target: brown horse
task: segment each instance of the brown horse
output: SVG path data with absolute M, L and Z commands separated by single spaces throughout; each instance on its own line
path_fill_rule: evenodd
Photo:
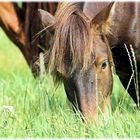
M 43 50 L 43 49 L 47 49 L 49 45 L 42 45 L 44 41 L 48 40 L 48 36 L 47 35 L 43 35 L 35 39 L 34 38 L 37 33 L 42 29 L 42 26 L 38 17 L 38 8 L 41 8 L 48 11 L 53 14 L 55 14 L 54 13 L 56 9 L 57 3 L 44 3 L 38 2 L 40 3 L 32 2 L 28 2 L 21 4 L 23 5 L 22 8 L 19 8 L 17 4 L 18 3 L 6 2 L 0 2 L 0 25 L 10 40 L 18 47 L 25 58 L 27 62 L 31 69 L 32 69 L 32 66 L 35 59 L 39 57 L 39 53 L 44 51 Z M 36 72 L 35 68 L 32 72 Z M 41 45 L 44 48 L 40 48 Z
M 63 81 L 66 93 L 68 98 L 76 108 L 78 104 L 78 108 L 81 112 L 87 121 L 98 121 L 98 114 L 97 107 L 102 104 L 102 109 L 105 114 L 108 106 L 110 109 L 110 95 L 112 88 L 112 74 L 111 69 L 112 59 L 109 47 L 106 39 L 104 35 L 105 33 L 109 32 L 108 26 L 109 20 L 107 13 L 105 19 L 101 19 L 102 24 L 99 28 L 94 22 L 90 22 L 83 12 L 79 3 L 64 3 L 59 5 L 55 15 L 55 17 L 45 11 L 41 10 L 39 11 L 41 16 L 42 22 L 44 25 L 46 22 L 46 25 L 51 24 L 49 28 L 53 28 L 55 32 L 53 44 L 50 49 L 46 52 L 45 57 L 46 67 L 58 81 Z M 112 9 L 112 4 L 110 4 L 110 9 Z
M 127 48 L 130 53 L 133 65 L 135 64 L 135 60 L 133 58 L 133 52 L 131 48 L 130 49 L 130 45 L 132 45 L 136 58 L 137 68 L 133 66 L 133 67 L 134 73 L 134 77 L 131 81 L 128 91 L 130 95 L 133 99 L 136 104 L 138 105 L 140 101 L 139 99 L 140 93 L 140 74 L 139 76 L 140 68 L 140 3 L 136 2 L 118 2 L 114 3 L 114 12 L 110 12 L 109 8 L 108 3 L 99 3 L 96 2 L 92 3 L 85 3 L 83 7 L 83 9 L 86 15 L 88 15 L 92 19 L 95 15 L 98 16 L 98 13 L 94 10 L 96 9 L 101 11 L 102 10 L 96 7 L 101 7 L 101 5 L 105 5 L 107 7 L 104 9 L 108 9 L 109 13 L 112 14 L 111 18 L 113 23 L 110 27 L 111 34 L 108 34 L 108 38 L 110 46 L 112 49 L 113 54 L 115 62 L 116 69 L 121 81 L 125 88 L 127 87 L 129 81 L 132 74 L 133 73 L 131 64 L 129 60 L 128 54 L 127 52 L 124 44 L 126 44 Z M 137 81 L 136 79 L 138 79 L 138 86 L 136 85 Z M 138 91 L 139 93 L 135 92 Z M 138 75 L 137 73 L 138 70 Z
M 38 9 L 42 9 L 51 13 L 52 14 L 54 14 L 56 10 L 57 4 L 57 3 L 53 2 L 55 3 L 47 2 L 49 3 L 39 2 L 27 2 L 23 4 L 23 8 L 25 13 L 24 18 L 25 18 L 24 23 L 24 30 L 26 37 L 27 38 L 30 45 L 31 51 L 31 59 L 33 60 L 30 60 L 31 65 L 31 69 L 32 69 L 32 65 L 35 59 L 36 60 L 38 58 L 40 53 L 43 52 L 48 49 L 50 45 L 49 45 L 49 41 L 51 36 L 50 36 L 49 32 L 44 33 L 46 34 L 41 34 L 41 36 L 37 36 L 38 33 L 43 27 L 40 20 L 38 16 Z M 35 69 L 31 71 L 34 73 L 36 73 L 36 69 Z M 48 42 L 48 43 L 45 44 L 44 42 Z
M 27 41 L 23 28 L 23 25 L 21 21 L 20 20 L 19 16 L 20 16 L 17 4 L 16 3 L 6 2 L 0 2 L 0 25 L 5 32 L 6 34 L 13 43 L 20 49 L 27 61 L 28 63 L 30 60 L 30 54 L 29 56 L 30 52 L 29 45 L 26 44 L 28 44 Z

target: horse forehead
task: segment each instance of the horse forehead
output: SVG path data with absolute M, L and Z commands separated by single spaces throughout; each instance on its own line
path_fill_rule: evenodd
M 106 43 L 105 43 L 100 39 L 101 40 L 97 40 L 97 44 L 95 46 L 95 53 L 97 57 L 107 57 L 108 55 L 108 51 Z
M 107 52 L 107 46 L 105 42 L 103 40 L 101 36 L 101 34 L 99 30 L 97 29 L 96 25 L 93 24 L 92 26 L 91 33 L 92 34 L 90 34 L 92 39 L 91 39 L 93 42 L 93 47 L 95 50 L 95 52 L 99 53 L 103 53 Z

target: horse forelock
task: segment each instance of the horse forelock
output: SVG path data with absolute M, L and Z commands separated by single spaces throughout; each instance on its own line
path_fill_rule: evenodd
M 86 16 L 85 16 L 80 8 L 79 4 L 71 3 L 65 3 L 58 6 L 58 9 L 56 13 L 55 18 L 56 19 L 54 24 L 55 30 L 55 34 L 54 43 L 51 49 L 50 53 L 48 67 L 49 71 L 54 72 L 54 71 L 62 73 L 67 75 L 72 73 L 76 68 L 80 68 L 81 70 L 84 66 L 88 66 L 89 61 L 87 56 L 91 54 L 93 50 L 90 46 L 91 46 L 90 29 L 90 25 Z M 86 53 L 84 52 L 88 52 L 88 54 Z

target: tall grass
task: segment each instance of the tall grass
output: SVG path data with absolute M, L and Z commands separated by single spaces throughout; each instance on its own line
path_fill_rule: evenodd
M 125 91 L 120 82 L 118 77 L 114 74 L 114 83 L 113 92 L 111 97 L 112 107 L 112 112 L 109 118 L 104 122 L 100 120 L 98 127 L 94 125 L 87 126 L 83 124 L 80 118 L 78 113 L 73 113 L 71 106 L 67 99 L 62 84 L 57 90 L 54 86 L 51 75 L 47 75 L 42 82 L 33 78 L 29 68 L 28 67 L 20 52 L 6 37 L 2 31 L 0 31 L 0 90 L 0 137 L 11 137 L 15 138 L 16 137 L 25 138 L 29 137 L 36 138 L 40 137 L 51 138 L 60 138 L 64 137 L 79 138 L 100 138 L 104 137 L 107 138 L 128 137 L 135 138 L 140 136 L 140 112 L 134 105 L 133 101 Z M 120 103 L 124 97 L 124 101 L 120 104 Z

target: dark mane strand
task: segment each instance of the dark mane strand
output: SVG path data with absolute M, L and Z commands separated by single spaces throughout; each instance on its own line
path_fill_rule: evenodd
M 84 62 L 89 63 L 89 62 L 85 56 L 85 50 L 89 48 L 86 47 L 89 46 L 90 34 L 90 25 L 87 18 L 83 13 L 81 9 L 79 4 L 75 3 L 64 3 L 59 5 L 55 17 L 56 20 L 54 25 L 55 29 L 55 33 L 54 42 L 52 46 L 49 51 L 44 55 L 46 55 L 45 57 L 49 60 L 44 60 L 48 62 L 47 64 L 47 68 L 49 72 L 56 73 L 54 74 L 59 73 L 66 76 L 70 75 L 75 69 L 81 69 L 85 66 L 87 66 L 88 65 L 83 63 L 86 63 Z M 86 59 L 86 61 L 83 60 Z

